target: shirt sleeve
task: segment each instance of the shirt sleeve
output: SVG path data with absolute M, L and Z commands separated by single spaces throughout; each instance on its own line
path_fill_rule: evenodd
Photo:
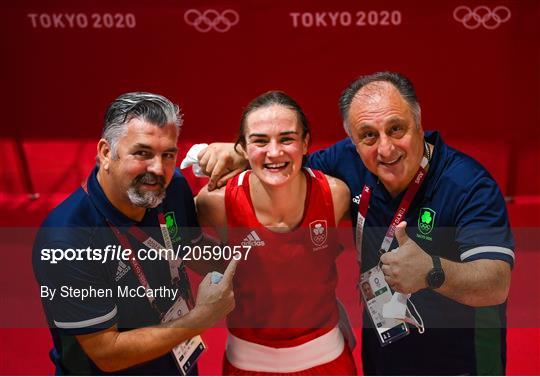
M 351 142 L 349 138 L 347 138 L 325 149 L 319 150 L 313 153 L 308 156 L 307 166 L 314 169 L 319 170 L 328 175 L 336 177 L 340 177 L 340 161 L 342 163 L 343 153 L 346 148 Z
M 34 267 L 36 278 L 38 282 L 42 300 L 50 325 L 74 335 L 95 332 L 111 327 L 117 322 L 116 292 L 107 279 L 99 261 L 79 260 L 69 260 L 65 258 L 54 263 L 49 260 L 41 260 L 42 250 L 51 250 L 58 249 L 62 250 L 75 249 L 76 247 L 63 243 L 54 243 L 40 248 L 34 260 Z
M 469 261 L 483 259 L 503 260 L 514 266 L 514 240 L 510 228 L 506 207 L 503 196 L 494 180 L 486 174 L 472 183 L 458 207 L 458 220 L 456 232 L 456 240 L 458 244 L 461 261 Z

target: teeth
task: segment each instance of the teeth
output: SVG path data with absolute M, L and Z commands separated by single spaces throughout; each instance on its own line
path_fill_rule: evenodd
M 380 161 L 380 163 L 387 165 L 391 165 L 397 162 L 401 157 L 401 156 L 392 161 L 388 162 Z
M 287 163 L 282 163 L 278 164 L 276 163 L 274 164 L 265 164 L 266 167 L 272 169 L 280 168 L 286 166 Z

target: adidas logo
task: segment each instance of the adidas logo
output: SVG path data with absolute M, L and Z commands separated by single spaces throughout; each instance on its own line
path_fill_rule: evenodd
M 127 265 L 122 261 L 119 261 L 119 263 L 115 278 L 116 283 L 117 282 L 130 270 L 131 270 L 131 267 Z
M 260 238 L 255 231 L 251 231 L 244 239 L 241 243 L 242 246 L 265 246 L 265 242 L 262 240 Z

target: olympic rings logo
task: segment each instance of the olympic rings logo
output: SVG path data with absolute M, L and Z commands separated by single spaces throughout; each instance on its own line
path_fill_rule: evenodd
M 506 6 L 498 6 L 491 10 L 488 6 L 476 6 L 473 10 L 466 6 L 460 6 L 455 9 L 453 13 L 453 16 L 455 20 L 461 23 L 468 29 L 472 30 L 477 28 L 481 25 L 490 30 L 495 29 L 503 23 L 508 21 L 511 16 L 511 11 Z
M 238 23 L 240 18 L 238 13 L 236 11 L 229 9 L 225 10 L 221 13 L 213 9 L 208 9 L 201 13 L 198 9 L 189 9 L 184 14 L 184 19 L 187 24 L 193 26 L 198 31 L 202 33 L 208 32 L 212 30 L 222 33 L 229 31 L 234 26 Z

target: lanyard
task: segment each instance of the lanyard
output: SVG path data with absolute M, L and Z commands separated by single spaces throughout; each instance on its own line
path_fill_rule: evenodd
M 109 226 L 112 230 L 123 248 L 129 250 L 128 260 L 139 282 L 147 290 L 151 288 L 142 267 L 133 251 L 131 244 L 127 236 L 120 231 L 114 224 L 107 220 Z M 164 250 L 163 246 L 157 241 L 134 224 L 126 231 L 132 236 L 149 248 L 153 248 L 157 250 Z M 169 258 L 173 252 L 166 254 L 171 278 L 171 284 L 177 287 L 181 285 L 181 281 L 179 273 L 179 268 L 183 260 Z M 172 241 L 170 238 L 163 213 L 159 211 L 158 216 L 161 232 L 168 250 L 172 251 Z M 156 304 L 154 295 L 146 295 L 151 306 L 157 310 L 162 317 L 164 313 L 160 311 Z M 192 302 L 192 298 L 188 291 L 188 302 Z
M 420 166 L 409 185 L 405 194 L 396 212 L 383 240 L 379 251 L 382 253 L 389 251 L 393 239 L 395 234 L 395 228 L 403 219 L 408 210 L 413 199 L 424 180 L 427 173 L 429 162 L 427 157 L 423 155 Z M 361 262 L 362 248 L 363 231 L 371 197 L 372 192 L 372 188 L 364 184 L 362 191 L 358 210 L 356 230 L 356 237 L 355 237 L 358 256 L 358 261 Z M 429 148 L 427 144 L 425 148 Z
M 165 249 L 160 243 L 140 229 L 138 226 L 133 225 L 127 230 L 130 234 L 147 247 L 157 250 L 163 250 Z M 173 251 L 173 245 L 166 225 L 165 218 L 162 211 L 158 211 L 158 219 L 161 231 L 165 244 L 166 249 Z M 170 253 L 166 253 L 167 260 L 169 265 L 169 269 L 171 277 L 171 281 L 173 284 L 180 279 L 178 268 L 181 265 L 182 261 L 169 258 L 171 257 L 172 252 Z
M 194 302 L 189 285 L 186 272 L 182 270 L 183 282 L 180 276 L 180 267 L 182 263 L 182 259 L 175 259 L 172 257 L 174 253 L 172 240 L 171 240 L 162 210 L 158 211 L 158 219 L 160 228 L 166 247 L 171 252 L 166 252 L 166 258 L 168 263 L 172 286 L 177 287 L 181 287 L 182 296 L 186 298 L 187 304 L 193 306 Z M 134 253 L 130 242 L 126 235 L 121 232 L 112 222 L 107 219 L 108 224 L 123 248 L 129 250 L 128 259 L 131 267 L 140 283 L 147 291 L 151 288 L 142 267 Z M 128 233 L 147 247 L 157 251 L 166 249 L 157 241 L 134 224 L 128 229 Z M 156 309 L 162 318 L 164 313 L 160 311 L 156 304 L 154 295 L 146 295 L 152 307 Z M 81 186 L 85 193 L 92 199 L 88 187 L 90 176 Z

